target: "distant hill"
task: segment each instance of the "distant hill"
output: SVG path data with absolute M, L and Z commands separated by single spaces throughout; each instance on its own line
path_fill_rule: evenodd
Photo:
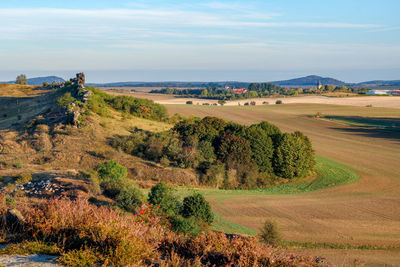
M 58 83 L 63 82 L 65 82 L 66 81 L 62 78 L 55 76 L 48 76 L 46 77 L 41 77 L 31 78 L 27 79 L 28 84 L 31 85 L 41 85 L 45 82 L 49 83 L 50 84 L 54 82 Z
M 335 79 L 327 77 L 323 77 L 314 75 L 309 76 L 293 79 L 281 81 L 278 81 L 270 82 L 276 85 L 283 86 L 317 86 L 319 82 L 323 85 L 346 85 L 346 83 L 342 81 Z
M 63 82 L 65 82 L 66 81 L 62 78 L 55 76 L 45 76 L 47 77 L 42 77 L 28 78 L 27 81 L 28 85 L 41 85 L 45 82 L 49 83 L 50 84 L 54 82 L 58 83 Z M 15 83 L 15 81 L 10 81 L 6 83 Z
M 360 87 L 364 87 L 389 86 L 400 86 L 400 80 L 393 80 L 389 81 L 379 80 L 374 80 L 376 81 L 371 81 L 363 82 L 355 84 L 355 85 Z

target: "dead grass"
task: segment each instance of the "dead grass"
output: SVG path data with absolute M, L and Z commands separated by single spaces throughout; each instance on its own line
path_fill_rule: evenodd
M 229 238 L 223 233 L 204 233 L 195 238 L 178 235 L 168 230 L 162 223 L 162 218 L 153 216 L 144 222 L 138 221 L 136 215 L 126 214 L 104 207 L 99 208 L 82 199 L 74 201 L 67 199 L 55 199 L 45 201 L 38 205 L 18 205 L 26 219 L 22 231 L 4 230 L 9 228 L 1 228 L 3 234 L 14 234 L 14 239 L 26 241 L 21 244 L 4 249 L 3 253 L 40 253 L 61 254 L 60 263 L 75 266 L 101 265 L 108 266 L 174 266 L 229 266 L 233 265 L 246 266 L 318 266 L 310 257 L 301 257 L 290 254 L 283 253 L 275 248 L 257 242 L 256 238 L 236 237 Z M 39 241 L 31 242 L 32 238 Z

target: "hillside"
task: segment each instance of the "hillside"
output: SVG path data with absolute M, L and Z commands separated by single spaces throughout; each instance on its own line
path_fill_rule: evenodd
M 270 262 L 276 262 L 277 266 L 316 266 L 315 260 L 286 253 L 276 247 L 258 242 L 258 237 L 247 237 L 210 231 L 213 214 L 202 221 L 198 218 L 202 213 L 195 213 L 185 218 L 185 208 L 180 209 L 183 215 L 168 215 L 151 204 L 146 204 L 146 197 L 138 186 L 148 188 L 161 181 L 166 183 L 192 186 L 197 184 L 196 174 L 192 170 L 166 167 L 153 161 L 147 161 L 115 149 L 111 145 L 112 139 L 128 136 L 136 129 L 150 133 L 168 130 L 172 125 L 164 116 L 162 107 L 150 101 L 126 97 L 113 97 L 93 88 L 82 88 L 78 78 L 52 90 L 31 86 L 9 85 L 3 86 L 1 99 L 7 119 L 1 118 L 0 141 L 0 243 L 16 243 L 0 249 L 0 263 L 4 259 L 3 255 L 22 254 L 44 254 L 55 255 L 59 263 L 69 266 L 92 266 L 99 265 L 124 266 L 181 266 L 185 264 L 201 266 L 216 266 L 237 264 L 241 266 L 263 266 Z M 188 201 L 199 194 L 183 198 L 183 208 Z M 11 106 L 13 115 L 7 113 Z

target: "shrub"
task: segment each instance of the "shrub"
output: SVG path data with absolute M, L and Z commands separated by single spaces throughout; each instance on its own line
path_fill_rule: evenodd
M 143 204 L 144 200 L 144 196 L 142 192 L 140 190 L 135 183 L 131 182 L 125 182 L 125 184 L 121 189 L 119 194 L 118 195 L 116 200 L 119 207 L 127 211 L 133 212 Z
M 204 184 L 211 186 L 221 187 L 223 185 L 225 173 L 225 165 L 223 164 L 211 164 L 208 162 L 204 162 L 204 163 L 200 165 L 198 169 L 202 172 L 200 179 L 201 183 Z
M 14 207 L 16 206 L 16 202 L 14 198 L 8 197 L 6 197 L 5 200 L 7 206 L 10 207 Z
M 266 220 L 261 230 L 260 234 L 260 238 L 263 243 L 271 244 L 272 245 L 276 245 L 280 240 L 280 235 L 277 224 L 275 222 L 268 220 Z
M 104 190 L 106 195 L 112 197 L 116 197 L 120 192 L 122 188 L 122 182 L 127 176 L 127 171 L 126 167 L 119 165 L 116 161 L 112 160 L 107 162 L 103 162 L 98 168 L 98 173 L 100 178 L 101 186 Z
M 170 165 L 170 161 L 167 156 L 163 156 L 160 160 L 160 164 L 165 167 L 168 167 Z
M 18 169 L 21 169 L 23 166 L 23 164 L 21 160 L 18 160 L 17 162 L 13 164 L 13 168 L 14 167 Z
M 165 184 L 161 182 L 156 185 L 152 187 L 149 193 L 148 200 L 149 203 L 155 205 L 159 205 L 162 212 L 168 216 L 171 216 L 178 213 L 180 208 L 179 202 L 177 198 L 173 193 L 172 189 L 170 188 Z
M 101 261 L 102 263 L 102 258 L 101 254 L 92 249 L 88 248 L 77 250 L 73 250 L 63 253 L 62 255 L 57 261 L 57 262 L 66 266 L 98 266 Z
M 185 218 L 179 215 L 178 215 L 171 218 L 171 226 L 172 230 L 178 233 L 183 234 L 188 234 L 194 236 L 198 236 L 201 232 L 201 230 L 196 221 L 194 218 Z
M 181 215 L 186 218 L 192 217 L 192 216 L 201 220 L 209 224 L 213 223 L 214 216 L 212 212 L 211 208 L 209 204 L 205 199 L 204 196 L 198 193 L 196 193 L 191 196 L 185 197 L 183 201 Z
M 57 99 L 57 105 L 63 108 L 67 108 L 69 104 L 73 103 L 76 99 L 73 97 L 72 97 L 71 93 L 68 92 L 64 94 L 64 95 Z
M 282 100 L 278 100 L 274 103 L 277 104 L 283 104 Z
M 16 175 L 15 182 L 17 184 L 25 184 L 32 181 L 32 175 L 28 173 L 24 173 L 26 174 L 21 174 L 17 176 Z
M 89 186 L 89 190 L 94 194 L 99 194 L 101 193 L 101 189 L 99 175 L 95 170 L 90 170 L 86 173 L 87 177 Z

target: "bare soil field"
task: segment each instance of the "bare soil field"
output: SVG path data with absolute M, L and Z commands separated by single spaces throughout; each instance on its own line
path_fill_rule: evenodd
M 316 96 L 301 96 L 297 97 L 281 97 L 261 98 L 249 99 L 234 101 L 227 101 L 226 106 L 237 106 L 254 101 L 258 105 L 262 105 L 266 102 L 271 105 L 274 105 L 277 100 L 281 100 L 285 104 L 294 104 L 298 103 L 311 104 L 330 104 L 334 105 L 357 106 L 364 107 L 370 105 L 374 107 L 400 108 L 400 97 L 396 96 L 362 96 L 340 97 Z M 193 104 L 197 105 L 197 104 L 201 105 L 205 103 L 213 104 L 219 102 L 216 100 L 192 98 L 179 97 L 171 95 L 161 94 L 151 94 L 145 91 L 137 92 L 123 91 L 125 90 L 115 91 L 107 91 L 114 94 L 131 95 L 135 97 L 151 99 L 157 103 L 169 105 L 180 104 L 186 104 L 187 101 L 193 101 Z
M 266 218 L 276 220 L 281 227 L 285 239 L 289 240 L 362 244 L 373 244 L 381 246 L 400 246 L 400 169 L 396 162 L 400 154 L 400 128 L 396 127 L 387 130 L 378 127 L 362 126 L 351 126 L 344 124 L 340 120 L 318 119 L 312 116 L 318 112 L 325 115 L 345 119 L 363 118 L 368 120 L 397 125 L 400 119 L 400 109 L 361 107 L 315 104 L 286 104 L 249 107 L 230 106 L 226 107 L 187 105 L 167 105 L 170 114 L 180 113 L 185 115 L 206 116 L 215 116 L 246 124 L 255 123 L 264 120 L 273 123 L 285 131 L 301 131 L 311 138 L 316 153 L 345 164 L 361 176 L 360 182 L 316 192 L 293 195 L 268 195 L 239 192 L 211 193 L 207 194 L 215 211 L 225 219 L 257 231 Z M 384 252 L 379 260 L 388 264 L 400 263 L 400 252 L 392 252 L 396 260 L 385 261 Z M 333 250 L 325 255 L 336 254 L 335 263 L 340 264 L 341 250 Z M 355 254 L 349 257 L 357 258 L 360 254 L 355 250 Z

